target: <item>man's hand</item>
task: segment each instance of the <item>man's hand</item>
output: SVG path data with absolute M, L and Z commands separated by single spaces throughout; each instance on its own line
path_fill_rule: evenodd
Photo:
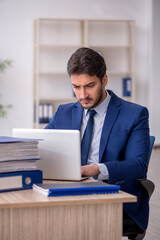
M 95 176 L 100 174 L 99 168 L 98 165 L 94 164 L 89 165 L 81 166 L 81 175 L 86 177 L 90 177 Z

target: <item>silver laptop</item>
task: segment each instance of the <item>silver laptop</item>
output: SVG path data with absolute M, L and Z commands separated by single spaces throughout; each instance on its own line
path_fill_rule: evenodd
M 37 163 L 37 168 L 43 170 L 43 179 L 47 179 L 70 180 L 74 180 L 78 181 L 82 180 L 81 175 L 81 162 L 80 139 L 80 132 L 77 130 L 64 130 L 42 129 L 28 129 L 16 128 L 12 130 L 12 136 L 15 137 L 29 138 L 38 139 L 44 139 L 39 141 L 39 147 L 40 159 Z

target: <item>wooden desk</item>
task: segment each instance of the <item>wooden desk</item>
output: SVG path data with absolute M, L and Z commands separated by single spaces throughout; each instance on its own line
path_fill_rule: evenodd
M 122 239 L 122 208 L 123 202 L 136 202 L 136 197 L 128 194 L 121 191 L 117 194 L 91 195 L 56 197 L 46 197 L 39 193 L 33 190 L 25 190 L 13 192 L 0 193 L 0 240 L 118 240 Z

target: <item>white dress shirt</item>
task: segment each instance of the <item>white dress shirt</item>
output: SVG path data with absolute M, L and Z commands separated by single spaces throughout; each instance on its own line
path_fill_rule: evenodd
M 96 113 L 94 116 L 94 120 L 93 133 L 90 147 L 88 159 L 87 164 L 97 164 L 99 168 L 100 173 L 98 176 L 98 180 L 105 180 L 109 179 L 109 175 L 107 167 L 103 163 L 99 163 L 99 152 L 100 140 L 103 126 L 105 117 L 107 112 L 107 110 L 110 100 L 111 97 L 107 91 L 107 95 L 103 102 L 99 105 L 97 107 L 93 108 L 96 112 Z M 81 126 L 81 138 L 82 140 L 85 129 L 87 125 L 88 117 L 89 119 L 88 109 L 84 109 L 83 114 L 83 118 Z M 97 176 L 93 177 L 96 178 Z

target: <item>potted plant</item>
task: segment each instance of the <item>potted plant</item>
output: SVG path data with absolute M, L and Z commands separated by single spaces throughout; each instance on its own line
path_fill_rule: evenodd
M 7 68 L 11 66 L 12 65 L 12 61 L 7 59 L 5 60 L 0 60 L 0 72 L 4 72 L 6 69 Z M 0 117 L 2 117 L 6 116 L 7 112 L 7 109 L 12 107 L 12 105 L 10 104 L 3 106 L 5 105 L 0 104 Z

